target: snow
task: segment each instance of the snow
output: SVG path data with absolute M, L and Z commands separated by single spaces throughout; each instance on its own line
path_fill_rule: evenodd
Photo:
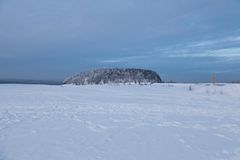
M 59 86 L 37 85 L 18 85 L 11 84 L 7 85 L 0 85 L 0 160 L 77 160 L 82 159 L 87 160 L 157 160 L 161 159 L 168 160 L 240 160 L 240 84 L 226 84 L 213 86 L 209 84 L 160 84 L 148 86 L 128 85 L 107 85 L 79 86 L 67 85 Z M 191 85 L 192 91 L 188 90 Z

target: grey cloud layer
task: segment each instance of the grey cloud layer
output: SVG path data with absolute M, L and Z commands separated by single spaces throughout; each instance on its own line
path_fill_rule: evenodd
M 0 2 L 0 71 L 1 75 L 9 76 L 11 72 L 12 76 L 22 74 L 18 71 L 19 63 L 22 67 L 22 70 L 29 69 L 29 76 L 33 75 L 34 69 L 42 73 L 41 67 L 44 62 L 46 70 L 54 65 L 53 73 L 58 68 L 69 68 L 62 74 L 66 74 L 71 70 L 77 71 L 80 68 L 103 67 L 105 66 L 130 65 L 142 67 L 153 67 L 157 70 L 167 64 L 160 60 L 166 58 L 179 60 L 173 60 L 177 68 L 186 61 L 181 61 L 179 57 L 190 58 L 198 58 L 209 57 L 211 58 L 222 57 L 234 58 L 239 57 L 240 22 L 237 17 L 240 17 L 240 1 L 236 0 L 136 0 L 40 0 L 4 0 Z M 57 71 L 59 77 L 61 77 L 61 72 Z

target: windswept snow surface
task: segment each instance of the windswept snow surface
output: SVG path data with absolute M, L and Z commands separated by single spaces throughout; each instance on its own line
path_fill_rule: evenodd
M 240 84 L 226 84 L 215 86 L 205 84 L 160 84 L 148 86 L 129 85 L 78 86 L 67 85 L 61 86 L 33 85 L 0 85 L 0 160 L 113 160 L 228 160 L 240 160 Z M 192 91 L 188 90 L 191 85 Z

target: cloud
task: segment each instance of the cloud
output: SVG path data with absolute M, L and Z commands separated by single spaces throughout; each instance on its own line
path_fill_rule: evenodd
M 240 45 L 240 36 L 230 36 L 232 37 L 227 37 L 219 39 L 211 40 L 202 41 L 198 42 L 193 42 L 193 43 L 188 46 L 190 47 L 205 47 L 209 46 L 218 45 L 222 43 L 239 43 Z
M 152 59 L 153 62 L 155 60 L 153 59 L 166 58 L 218 58 L 218 63 L 221 58 L 221 62 L 231 61 L 235 61 L 240 59 L 240 36 L 226 36 L 228 37 L 224 37 L 217 39 L 208 39 L 204 41 L 188 42 L 190 43 L 180 44 L 175 44 L 164 48 L 160 47 L 153 48 L 141 53 L 140 52 L 138 56 L 129 56 L 102 60 L 99 62 L 104 63 L 110 63 L 108 64 L 120 63 L 138 61 L 144 62 L 145 59 Z M 230 46 L 234 43 L 235 44 L 237 44 L 232 47 L 224 47 L 226 46 Z
M 133 61 L 141 59 L 147 58 L 150 56 L 131 56 L 127 57 L 122 57 L 118 58 L 108 59 L 100 61 L 102 63 L 121 63 L 126 62 Z
M 208 58 L 206 57 L 213 58 L 224 58 L 229 61 L 232 60 L 238 60 L 240 57 L 240 37 L 239 35 L 237 36 L 228 36 L 216 39 L 207 39 L 203 41 L 198 41 L 180 44 L 177 44 L 163 48 L 154 49 L 152 50 L 152 54 L 159 56 L 171 58 Z
M 209 50 L 204 51 L 199 53 L 190 53 L 176 54 L 172 54 L 168 55 L 168 57 L 173 58 L 180 58 L 197 57 L 206 57 L 223 58 L 240 58 L 240 48 L 225 48 L 225 49 Z
M 228 60 L 230 65 L 239 66 L 239 62 L 235 60 L 239 57 L 238 50 L 240 47 L 240 22 L 237 18 L 240 16 L 239 3 L 235 0 L 222 1 L 216 0 L 187 0 L 183 1 L 171 0 L 151 0 L 147 2 L 144 0 L 104 0 L 100 1 L 74 0 L 70 0 L 66 1 L 62 0 L 20 0 L 0 0 L 0 70 L 1 76 L 5 77 L 11 73 L 12 77 L 19 75 L 21 76 L 19 70 L 29 71 L 25 74 L 32 77 L 37 73 L 42 73 L 47 72 L 46 75 L 56 76 L 56 74 L 67 75 L 71 70 L 88 69 L 95 67 L 127 66 L 152 67 L 157 70 L 162 70 L 172 69 L 174 74 L 178 74 L 179 70 L 186 70 L 187 65 L 194 65 L 198 66 L 190 69 L 202 68 L 206 67 L 206 63 L 221 61 L 224 67 L 226 66 L 224 61 Z M 211 58 L 205 59 L 201 59 L 201 57 L 216 57 L 216 59 Z M 52 66 L 59 69 L 54 71 L 51 70 Z M 191 61 L 190 57 L 194 57 L 195 61 Z M 6 64 L 11 67 L 6 70 Z M 196 60 L 200 63 L 195 64 Z

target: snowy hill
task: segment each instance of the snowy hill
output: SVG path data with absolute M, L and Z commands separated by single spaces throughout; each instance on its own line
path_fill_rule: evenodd
M 0 85 L 0 160 L 76 160 L 80 159 L 87 160 L 157 160 L 161 159 L 166 160 L 240 160 L 240 84 L 223 84 L 218 86 L 214 86 L 207 84 L 171 84 L 135 85 L 95 85 L 81 86 L 67 85 L 59 86 L 37 85 Z
M 118 83 L 116 84 L 123 83 L 129 83 L 142 84 L 146 84 L 161 83 L 162 81 L 159 75 L 155 72 L 150 70 L 138 69 L 132 69 L 130 68 L 126 69 L 122 69 L 115 68 L 111 69 L 100 69 L 84 72 L 81 73 L 72 77 L 68 78 L 64 81 L 64 84 L 74 84 L 78 85 L 95 84 L 101 84 Z

